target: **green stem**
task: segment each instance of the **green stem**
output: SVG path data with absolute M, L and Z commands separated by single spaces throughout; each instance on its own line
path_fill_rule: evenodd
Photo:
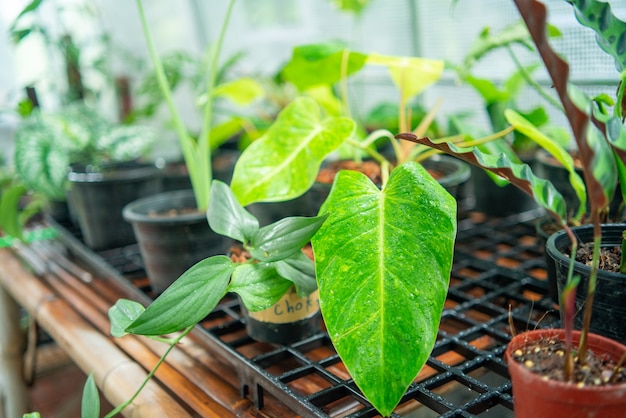
M 133 402 L 146 385 L 154 375 L 159 367 L 163 363 L 165 359 L 177 344 L 193 329 L 195 325 L 192 325 L 183 330 L 181 334 L 177 338 L 173 339 L 168 348 L 163 354 L 155 365 L 146 377 L 142 383 L 132 396 L 127 401 L 120 405 L 110 412 L 106 414 L 104 418 L 111 418 L 118 414 L 129 405 Z
M 585 302 L 585 307 L 583 315 L 583 320 L 581 330 L 581 335 L 579 343 L 579 350 L 578 361 L 581 365 L 585 363 L 585 359 L 587 347 L 587 336 L 589 332 L 591 318 L 596 286 L 601 246 L 602 232 L 598 214 L 595 212 L 593 216 L 594 232 L 594 241 L 593 256 L 591 266 L 591 270 L 588 283 L 588 290 Z
M 526 69 L 521 63 L 516 56 L 512 48 L 508 44 L 506 47 L 509 54 L 513 60 L 520 73 L 527 83 L 542 97 L 550 104 L 561 112 L 565 112 L 560 102 L 554 97 L 546 92 L 546 90 L 530 75 Z
M 174 123 L 174 127 L 177 133 L 185 162 L 187 167 L 198 206 L 200 207 L 202 201 L 200 189 L 203 189 L 202 180 L 198 175 L 196 163 L 196 156 L 198 153 L 194 142 L 188 132 L 176 108 L 172 95 L 171 88 L 165 74 L 162 62 L 156 51 L 154 44 L 148 25 L 143 6 L 141 0 L 136 0 L 139 16 L 151 59 L 152 59 L 158 84 L 171 115 Z
M 346 142 L 351 145 L 359 149 L 363 149 L 375 160 L 380 164 L 389 163 L 387 159 L 371 147 L 366 147 L 360 142 L 349 137 Z
M 624 91 L 626 87 L 626 71 L 622 71 L 620 75 L 620 82 L 618 86 L 616 98 L 616 102 L 614 106 L 614 113 L 621 121 L 624 117 L 622 111 L 622 106 L 624 98 Z
M 203 210 L 208 209 L 210 187 L 212 180 L 212 168 L 210 138 L 211 138 L 211 128 L 213 116 L 213 91 L 217 82 L 218 64 L 220 52 L 224 41 L 226 31 L 234 5 L 235 0 L 230 0 L 226 14 L 224 18 L 220 33 L 212 54 L 209 72 L 209 78 L 207 88 L 207 100 L 204 109 L 202 128 L 199 139 L 199 174 L 203 180 L 201 195 L 202 203 L 199 208 Z

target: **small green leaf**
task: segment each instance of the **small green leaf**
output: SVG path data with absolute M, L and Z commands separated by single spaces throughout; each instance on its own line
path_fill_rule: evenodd
M 253 215 L 240 205 L 228 186 L 224 183 L 218 180 L 214 180 L 210 192 L 209 207 L 207 213 L 207 219 L 212 230 L 221 235 L 227 236 L 243 243 L 247 243 L 252 239 L 259 228 L 259 224 L 257 219 Z
M 427 360 L 434 344 L 447 291 L 456 231 L 456 202 L 419 163 L 407 163 L 393 170 L 385 188 L 381 192 L 364 174 L 354 171 L 340 171 L 320 212 L 329 212 L 329 217 L 313 240 L 322 313 L 332 342 L 355 382 L 377 410 L 384 416 L 389 416 Z
M 314 100 L 308 97 L 300 97 L 286 107 L 263 137 L 259 138 L 246 148 L 236 163 L 230 188 L 243 206 L 256 202 L 284 201 L 296 198 L 308 190 L 314 182 L 322 162 L 326 157 L 352 135 L 356 126 L 353 120 L 343 117 L 321 119 L 320 108 Z
M 227 98 L 239 105 L 247 105 L 264 95 L 264 90 L 261 84 L 257 81 L 248 77 L 243 77 L 230 82 L 221 84 L 214 89 L 213 94 L 215 96 L 222 96 Z
M 31 413 L 27 413 L 23 414 L 22 418 L 41 418 L 41 416 L 39 412 L 33 412 Z
M 317 289 L 317 285 L 315 273 L 315 263 L 302 252 L 297 252 L 288 258 L 273 263 L 274 266 L 279 275 L 294 283 L 299 296 L 306 296 Z
M 294 283 L 280 276 L 271 264 L 263 263 L 252 263 L 250 264 L 241 264 L 236 267 L 233 273 L 231 282 L 228 287 L 228 291 L 237 293 L 248 310 L 253 311 L 259 311 L 268 308 L 277 302 Z
M 225 294 L 229 279 L 234 269 L 233 263 L 227 256 L 214 256 L 199 262 L 186 271 L 149 306 L 125 331 L 129 333 L 143 335 L 161 335 L 181 330 L 194 324 L 206 317 L 217 305 Z
M 326 215 L 314 217 L 288 217 L 261 228 L 255 233 L 248 249 L 253 257 L 264 262 L 270 262 L 285 259 L 300 251 L 302 247 L 308 243 L 318 230 L 327 217 Z
M 100 415 L 100 400 L 97 386 L 96 386 L 92 373 L 87 378 L 83 391 L 81 406 L 81 418 L 98 418 Z
M 119 337 L 126 335 L 125 329 L 132 323 L 145 311 L 145 307 L 139 303 L 131 300 L 123 299 L 119 299 L 109 310 L 108 314 L 111 325 L 110 331 L 112 336 Z
M 0 229 L 7 235 L 20 239 L 22 239 L 23 226 L 20 221 L 19 216 L 20 211 L 19 207 L 21 198 L 27 193 L 28 189 L 22 185 L 14 185 L 0 195 Z

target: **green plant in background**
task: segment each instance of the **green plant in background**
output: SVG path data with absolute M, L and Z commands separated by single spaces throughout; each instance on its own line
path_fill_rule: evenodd
M 64 200 L 68 185 L 67 174 L 69 167 L 74 164 L 89 166 L 96 171 L 108 164 L 134 160 L 144 155 L 153 143 L 154 137 L 152 131 L 144 127 L 128 125 L 116 125 L 109 122 L 95 111 L 80 102 L 63 107 L 59 112 L 45 113 L 36 109 L 20 122 L 15 134 L 15 153 L 14 157 L 16 174 L 27 188 L 55 200 Z

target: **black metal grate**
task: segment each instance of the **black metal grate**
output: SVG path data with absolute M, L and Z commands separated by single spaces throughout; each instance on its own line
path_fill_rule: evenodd
M 427 364 L 407 391 L 394 416 L 435 417 L 467 417 L 471 416 L 500 417 L 512 416 L 513 405 L 507 368 L 502 357 L 510 336 L 509 317 L 517 330 L 555 326 L 559 319 L 557 308 L 546 296 L 547 288 L 543 251 L 536 237 L 534 223 L 540 212 L 530 212 L 504 219 L 487 219 L 475 213 L 460 221 L 449 291 L 436 343 Z M 327 334 L 323 332 L 292 345 L 282 346 L 256 342 L 247 335 L 237 297 L 227 296 L 200 325 L 202 332 L 209 344 L 234 364 L 238 374 L 241 394 L 252 398 L 258 407 L 262 408 L 265 395 L 269 394 L 303 416 L 324 417 L 328 416 L 373 417 L 378 415 L 356 387 L 335 351 Z M 150 296 L 137 245 L 98 253 L 105 261 Z

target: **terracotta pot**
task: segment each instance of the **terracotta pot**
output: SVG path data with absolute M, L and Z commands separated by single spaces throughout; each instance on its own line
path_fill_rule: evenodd
M 508 364 L 512 382 L 515 417 L 521 418 L 588 417 L 626 417 L 626 384 L 599 386 L 585 386 L 581 388 L 575 384 L 551 380 L 544 380 L 540 375 L 533 373 L 512 358 L 513 352 L 522 347 L 528 342 L 538 340 L 542 337 L 564 339 L 564 329 L 546 329 L 526 332 L 515 336 L 510 342 L 505 353 L 505 358 Z M 595 334 L 588 334 L 588 348 L 597 354 L 605 354 L 617 362 L 626 351 L 626 346 L 615 341 Z M 581 332 L 575 331 L 573 337 L 574 344 L 578 343 Z

